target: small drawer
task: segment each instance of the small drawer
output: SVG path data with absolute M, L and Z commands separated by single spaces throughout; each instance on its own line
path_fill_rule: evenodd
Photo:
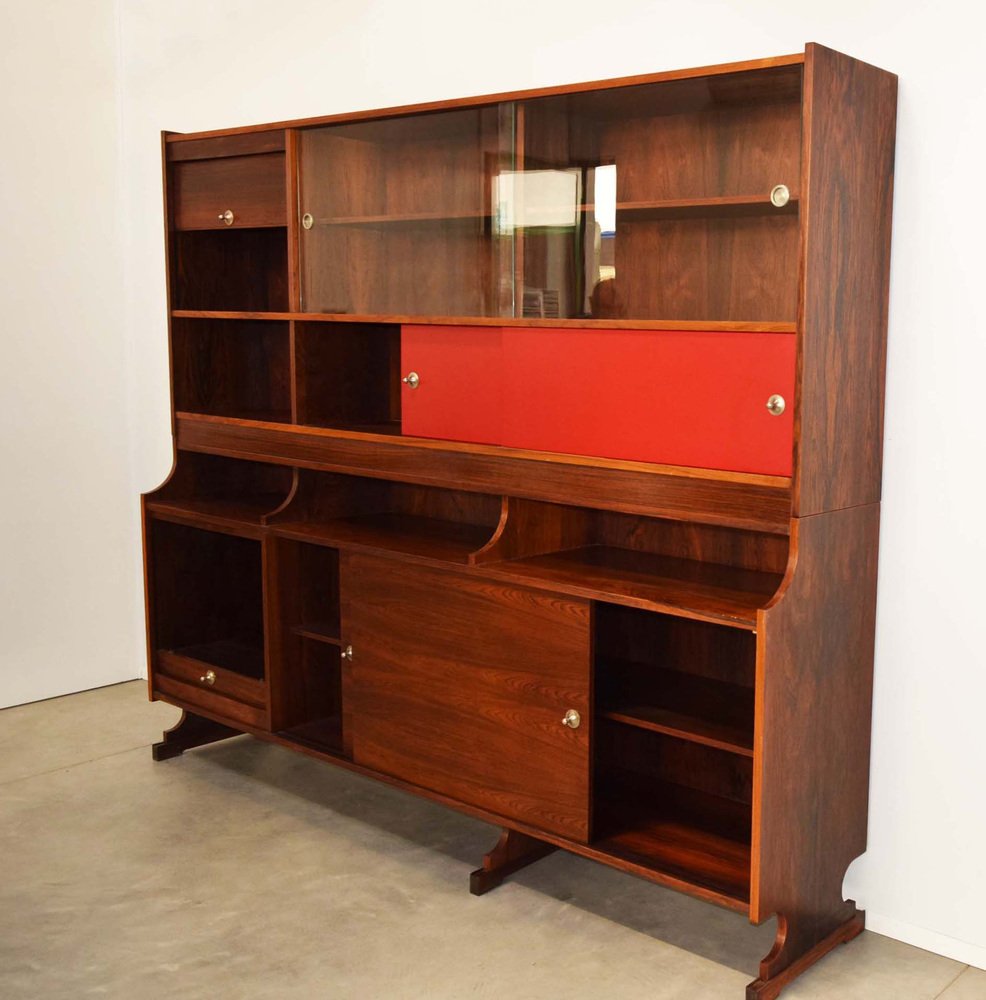
M 267 728 L 267 688 L 265 682 L 248 676 L 170 651 L 161 650 L 157 653 L 154 674 L 154 688 L 160 693 L 194 705 L 198 705 L 230 720 L 258 728 Z
M 282 227 L 287 224 L 285 157 L 283 151 L 253 155 L 179 161 L 171 164 L 174 227 L 178 230 L 193 230 Z
M 174 679 L 162 674 L 156 674 L 153 684 L 154 691 L 168 700 L 173 700 L 183 707 L 187 706 L 192 710 L 199 708 L 227 722 L 233 727 L 242 726 L 265 731 L 269 730 L 269 720 L 267 710 L 244 704 L 235 700 Z

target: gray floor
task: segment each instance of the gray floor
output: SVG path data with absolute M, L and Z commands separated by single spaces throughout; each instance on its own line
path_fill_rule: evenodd
M 467 893 L 468 873 L 496 838 L 492 827 L 292 753 L 242 737 L 154 765 L 147 746 L 178 717 L 175 708 L 145 702 L 145 685 L 136 682 L 0 712 L 0 996 L 6 1000 L 96 997 L 126 1000 L 246 998 L 372 1000 L 477 998 L 595 1000 L 742 1000 L 744 987 L 773 936 L 771 927 L 753 928 L 742 918 L 561 852 L 541 861 L 482 899 Z M 986 974 L 869 932 L 820 963 L 784 993 L 785 1000 L 933 1000 L 984 1000 Z

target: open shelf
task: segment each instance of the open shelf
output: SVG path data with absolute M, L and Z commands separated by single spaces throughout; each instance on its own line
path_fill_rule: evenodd
M 601 603 L 596 605 L 595 628 L 596 711 L 604 719 L 749 757 L 753 755 L 755 659 L 756 649 L 753 636 L 733 628 Z
M 401 354 L 400 326 L 388 324 L 322 324 L 299 322 L 295 324 L 295 362 L 298 423 L 310 426 L 335 427 L 368 432 L 399 434 L 401 426 L 400 366 Z
M 705 621 L 723 623 L 745 629 L 755 629 L 757 610 L 765 606 L 780 584 L 781 573 L 766 572 L 602 545 L 593 545 L 580 548 L 509 561 L 492 567 L 496 574 L 543 587 L 549 586 L 565 593 L 619 603 Z
M 609 829 L 614 831 L 595 837 L 593 846 L 613 856 L 666 874 L 743 904 L 749 904 L 751 859 L 749 806 L 669 783 L 654 783 L 649 787 L 646 804 L 633 800 L 631 791 L 623 798 L 615 797 L 607 804 Z
M 171 478 L 164 486 L 145 500 L 146 510 L 157 518 L 176 522 L 257 534 L 267 515 L 284 503 L 291 489 L 293 474 L 291 468 L 190 452 L 180 452 L 178 463 Z
M 596 729 L 594 835 L 592 846 L 611 855 L 682 880 L 733 901 L 746 905 L 750 897 L 752 820 L 752 760 L 663 734 L 602 721 Z
M 501 502 L 497 496 L 409 484 L 319 473 L 303 472 L 296 500 L 272 521 L 272 530 L 277 536 L 339 548 L 389 552 L 442 561 L 463 564 L 490 539 L 500 518 Z
M 298 636 L 316 641 L 337 645 L 341 644 L 338 623 L 317 623 L 295 625 L 291 627 L 291 632 Z
M 753 735 L 746 727 L 714 722 L 687 714 L 655 706 L 630 704 L 599 712 L 602 718 L 620 723 L 634 726 L 748 756 L 753 756 Z
M 287 264 L 287 230 L 283 227 L 248 229 L 234 228 L 226 230 L 206 230 L 180 231 L 172 233 L 174 265 L 172 273 L 172 298 L 175 308 L 183 310 L 233 310 L 249 312 L 270 312 L 288 309 Z
M 175 410 L 180 411 L 286 423 L 292 420 L 289 332 L 287 321 L 175 319 L 172 326 L 172 354 Z
M 182 679 L 198 663 L 259 681 L 265 677 L 262 564 L 261 547 L 259 541 L 154 519 L 148 527 L 148 552 L 151 569 L 151 618 L 153 625 L 153 647 L 159 651 L 158 662 L 172 659 Z

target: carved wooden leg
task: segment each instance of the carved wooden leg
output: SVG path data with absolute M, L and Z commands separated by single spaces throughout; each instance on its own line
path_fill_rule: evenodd
M 162 741 L 152 745 L 152 758 L 156 761 L 166 760 L 180 755 L 186 750 L 242 734 L 239 731 L 184 710 L 176 726 L 163 733 Z
M 555 846 L 509 829 L 504 829 L 495 847 L 483 857 L 483 867 L 470 874 L 470 892 L 475 895 L 481 895 L 500 885 L 505 877 L 538 860 L 555 850 Z
M 809 928 L 799 927 L 796 922 L 778 915 L 778 928 L 774 946 L 771 951 L 761 962 L 759 978 L 747 986 L 746 1000 L 775 1000 L 784 988 L 811 966 L 840 944 L 848 943 L 863 931 L 865 924 L 865 914 L 852 905 L 852 916 L 819 940 L 817 934 L 813 937 Z

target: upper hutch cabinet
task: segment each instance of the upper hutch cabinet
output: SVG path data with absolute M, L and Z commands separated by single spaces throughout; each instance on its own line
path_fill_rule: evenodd
M 329 126 L 304 131 L 300 136 L 301 304 L 303 311 L 371 315 L 793 322 L 796 312 L 801 126 L 801 66 L 784 66 L 754 75 L 746 73 L 616 88 Z

